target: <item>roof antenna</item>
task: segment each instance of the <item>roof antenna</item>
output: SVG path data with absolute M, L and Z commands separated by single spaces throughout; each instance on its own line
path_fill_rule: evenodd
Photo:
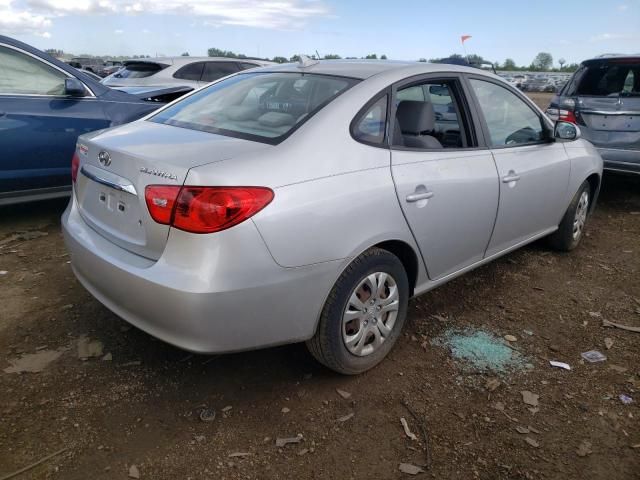
M 308 56 L 304 55 L 300 54 L 302 55 L 299 55 L 298 68 L 305 68 L 310 67 L 319 63 L 319 61 L 314 59 L 309 58 Z

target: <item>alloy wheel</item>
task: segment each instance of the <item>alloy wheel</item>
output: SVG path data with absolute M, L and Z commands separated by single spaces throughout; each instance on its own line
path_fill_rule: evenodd
M 581 195 L 577 206 L 573 224 L 573 239 L 578 240 L 581 236 L 585 225 L 588 212 L 589 202 L 589 195 L 587 191 L 583 191 Z
M 343 316 L 342 327 L 342 334 L 344 343 L 349 352 L 357 356 L 366 356 L 375 352 L 385 341 L 391 333 L 397 318 L 400 305 L 398 287 L 395 280 L 390 274 L 383 272 L 377 272 L 368 275 L 362 279 L 352 292 L 347 303 Z

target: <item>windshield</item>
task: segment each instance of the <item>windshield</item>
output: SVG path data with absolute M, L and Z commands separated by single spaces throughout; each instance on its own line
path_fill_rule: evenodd
M 596 62 L 583 67 L 583 71 L 577 74 L 581 74 L 577 86 L 575 94 L 589 96 L 635 96 L 640 95 L 640 62 L 609 61 L 611 62 Z
M 266 73 L 240 74 L 214 84 L 161 111 L 153 117 L 150 121 L 191 129 L 222 134 L 271 143 L 278 143 L 334 98 L 355 84 L 357 80 L 350 78 L 301 73 Z

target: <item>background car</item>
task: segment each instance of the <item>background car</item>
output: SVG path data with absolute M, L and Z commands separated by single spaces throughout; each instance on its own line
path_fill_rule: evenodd
M 392 62 L 304 61 L 241 72 L 192 93 L 147 118 L 123 126 L 81 136 L 74 158 L 74 195 L 63 217 L 63 230 L 76 278 L 102 303 L 129 322 L 159 338 L 193 352 L 222 353 L 303 341 L 322 364 L 344 374 L 360 373 L 379 363 L 395 344 L 405 321 L 408 299 L 545 235 L 552 246 L 565 251 L 577 247 L 598 192 L 603 162 L 592 145 L 579 139 L 579 128 L 566 122 L 555 125 L 527 98 L 498 77 L 478 69 L 442 64 Z
M 270 62 L 258 60 L 209 57 L 195 57 L 182 56 L 174 57 L 128 60 L 124 62 L 123 68 L 105 78 L 102 83 L 109 86 L 149 86 L 182 85 L 196 88 L 226 76 L 240 71 L 270 64 Z
M 640 55 L 605 55 L 584 61 L 557 96 L 553 98 L 546 112 L 552 119 L 571 122 L 580 126 L 583 136 L 597 147 L 604 160 L 605 169 L 633 173 L 640 173 Z
M 104 61 L 102 58 L 94 57 L 74 57 L 67 63 L 74 67 L 82 70 L 86 70 L 99 75 L 102 70 L 104 66 Z
M 551 93 L 556 91 L 555 85 L 549 81 L 546 77 L 537 77 L 530 79 L 521 84 L 522 91 L 537 92 L 547 92 Z
M 158 89 L 133 89 L 131 94 L 108 88 L 86 74 L 26 44 L 0 35 L 0 204 L 6 204 L 69 195 L 71 180 L 69 159 L 74 150 L 78 135 L 131 121 L 153 111 L 164 102 L 170 101 L 190 90 L 183 87 Z
M 103 67 L 99 73 L 100 77 L 105 77 L 114 73 L 121 69 L 123 66 L 123 61 L 106 60 Z

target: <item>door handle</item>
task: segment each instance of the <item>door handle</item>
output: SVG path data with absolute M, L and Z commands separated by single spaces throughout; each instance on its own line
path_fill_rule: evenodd
M 510 170 L 507 175 L 505 175 L 502 179 L 503 183 L 507 183 L 516 182 L 520 180 L 520 176 L 514 171 Z
M 427 192 L 414 193 L 409 195 L 406 197 L 406 201 L 410 203 L 416 202 L 422 200 L 426 200 L 431 198 L 434 196 L 434 192 L 427 191 Z

